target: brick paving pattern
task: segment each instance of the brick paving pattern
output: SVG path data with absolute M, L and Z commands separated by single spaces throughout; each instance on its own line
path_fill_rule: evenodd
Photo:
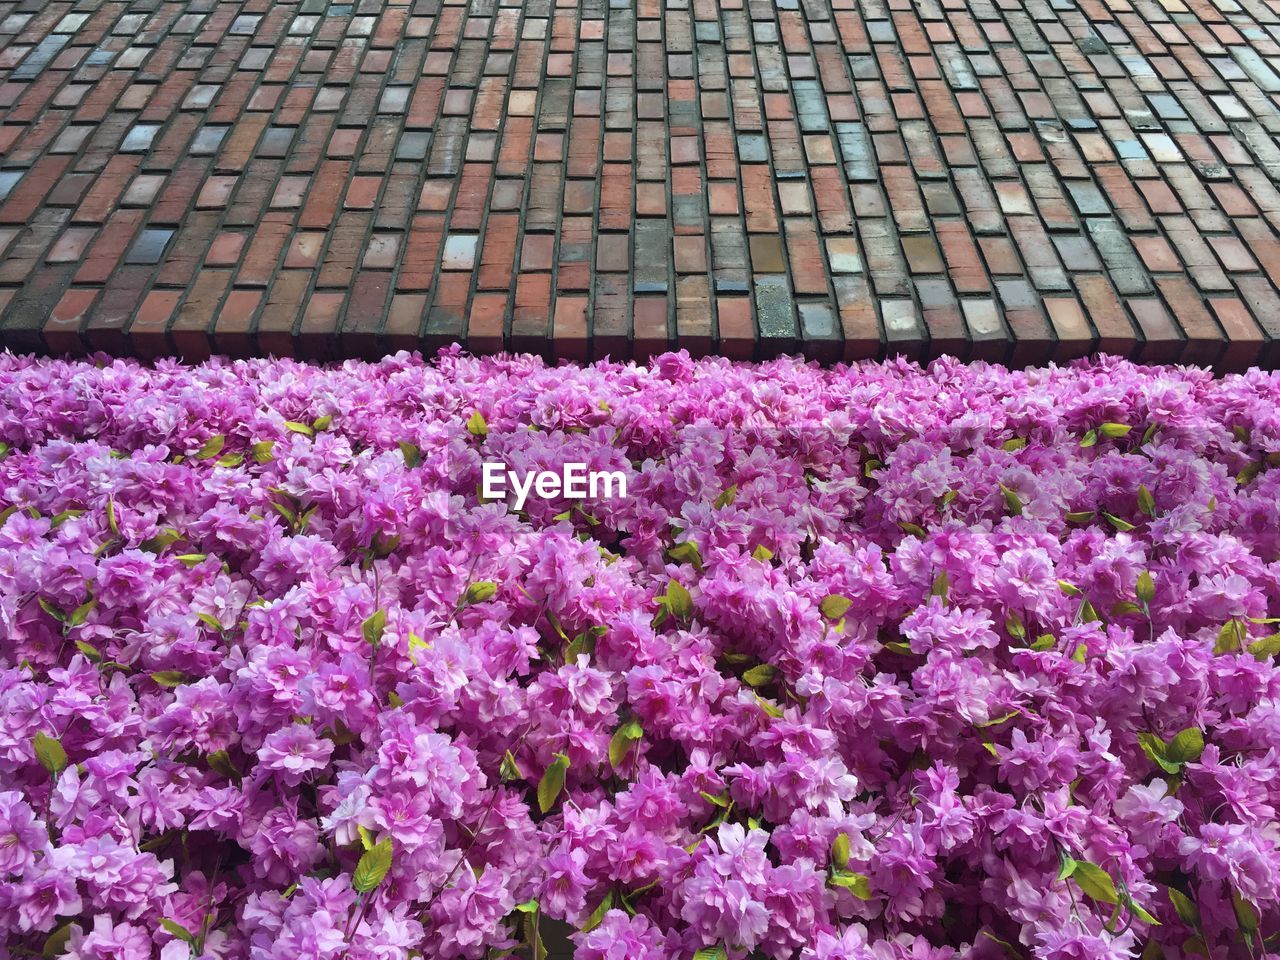
M 741 358 L 801 350 L 823 361 L 898 352 L 1036 363 L 1102 349 L 1151 360 L 1213 363 L 1224 369 L 1280 362 L 1280 4 L 1273 0 L 482 0 L 299 0 L 0 0 L 0 341 L 14 349 L 201 357 L 213 352 L 335 358 L 462 341 L 474 350 L 518 349 L 571 358 L 645 356 L 674 345 Z

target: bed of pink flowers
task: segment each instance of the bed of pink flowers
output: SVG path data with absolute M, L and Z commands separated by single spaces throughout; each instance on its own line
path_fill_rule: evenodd
M 1251 958 L 1280 955 L 1280 675 L 1274 615 L 1280 610 L 1280 375 L 1227 376 L 1106 361 L 1023 373 L 940 361 L 926 370 L 904 363 L 823 370 L 784 360 L 757 367 L 667 354 L 648 366 L 547 367 L 532 358 L 475 359 L 449 354 L 325 368 L 280 361 L 139 364 L 0 360 L 0 958 L 469 958 L 526 957 L 567 930 L 582 960 L 761 958 L 816 960 Z M 523 511 L 478 498 L 483 461 L 557 470 L 566 460 L 626 473 L 627 497 L 581 501 L 530 499 Z

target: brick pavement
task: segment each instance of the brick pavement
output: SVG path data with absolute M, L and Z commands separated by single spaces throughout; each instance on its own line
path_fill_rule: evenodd
M 187 355 L 270 353 L 329 358 L 462 341 L 475 350 L 523 349 L 564 357 L 647 355 L 673 345 L 745 358 L 801 349 L 819 359 L 947 353 L 1025 363 L 1071 358 L 1097 348 L 1163 361 L 1277 365 L 1280 345 L 1280 3 L 1275 0 L 532 0 L 528 2 L 181 0 L 0 0 L 0 342 L 18 349 Z

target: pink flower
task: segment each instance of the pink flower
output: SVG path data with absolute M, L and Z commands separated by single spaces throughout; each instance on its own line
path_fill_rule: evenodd
M 22 873 L 48 841 L 47 831 L 18 791 L 2 791 L 0 795 L 0 874 L 11 875 Z
M 304 724 L 294 724 L 271 733 L 258 751 L 258 758 L 266 768 L 276 773 L 284 784 L 295 785 L 313 771 L 323 770 L 327 765 L 333 750 L 333 741 L 317 737 L 312 727 Z

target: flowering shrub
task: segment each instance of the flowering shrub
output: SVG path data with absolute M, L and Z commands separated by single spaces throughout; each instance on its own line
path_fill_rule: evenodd
M 667 354 L 649 366 L 546 367 L 531 358 L 473 359 L 447 352 L 431 364 L 406 356 L 327 369 L 280 361 L 95 365 L 0 357 L 0 507 L 0 957 L 61 954 L 81 959 L 484 957 L 516 953 L 567 924 L 584 960 L 753 957 L 840 960 L 1264 956 L 1280 931 L 1280 674 L 1272 616 L 1280 607 L 1280 375 L 1226 377 L 1104 360 L 1048 371 L 897 363 L 825 371 L 784 360 L 757 367 Z M 627 497 L 575 502 L 530 499 L 522 513 L 476 495 L 487 459 L 524 471 L 574 462 L 627 474 Z

